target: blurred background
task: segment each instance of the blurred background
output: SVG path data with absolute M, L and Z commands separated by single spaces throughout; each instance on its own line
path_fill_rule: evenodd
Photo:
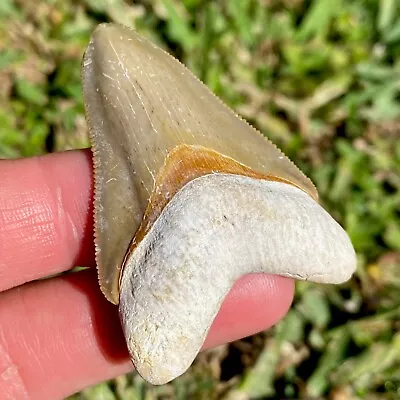
M 320 193 L 322 203 L 347 230 L 358 253 L 358 272 L 350 282 L 339 287 L 302 283 L 297 285 L 295 302 L 285 319 L 271 330 L 201 354 L 186 374 L 168 385 L 152 388 L 133 373 L 77 393 L 69 399 L 125 399 L 221 399 L 234 400 L 280 398 L 379 399 L 400 399 L 400 2 L 396 0 L 228 0 L 224 1 L 184 0 L 125 1 L 121 0 L 0 0 L 0 158 L 16 158 L 88 146 L 80 82 L 80 61 L 91 31 L 99 22 L 112 21 L 132 26 L 179 58 L 222 99 L 273 141 L 312 178 Z

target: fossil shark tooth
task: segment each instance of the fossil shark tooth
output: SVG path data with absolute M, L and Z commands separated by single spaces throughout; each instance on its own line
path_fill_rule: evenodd
M 186 371 L 197 354 L 225 296 L 235 280 L 244 274 L 257 271 L 328 283 L 340 283 L 349 279 L 356 268 L 355 253 L 347 234 L 317 202 L 318 195 L 312 183 L 281 151 L 227 107 L 185 67 L 167 53 L 129 28 L 111 24 L 102 24 L 95 30 L 85 53 L 82 66 L 83 92 L 94 157 L 95 189 L 95 245 L 100 287 L 108 300 L 119 305 L 120 317 L 131 358 L 138 372 L 152 384 L 166 383 Z

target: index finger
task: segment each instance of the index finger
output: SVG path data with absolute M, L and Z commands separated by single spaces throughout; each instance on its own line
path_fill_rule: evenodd
M 4 160 L 0 162 L 0 291 L 34 280 L 65 271 L 75 266 L 94 266 L 92 203 L 93 192 L 91 155 L 89 150 L 51 154 L 39 157 L 16 160 Z

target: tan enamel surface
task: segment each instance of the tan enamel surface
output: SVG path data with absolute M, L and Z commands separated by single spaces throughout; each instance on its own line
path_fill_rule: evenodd
M 176 150 L 177 146 L 200 146 L 234 161 L 228 165 L 242 165 L 243 171 L 254 171 L 254 175 L 290 182 L 317 199 L 317 193 L 311 181 L 278 149 L 257 131 L 239 118 L 216 97 L 185 67 L 165 52 L 132 30 L 116 25 L 99 25 L 94 33 L 83 60 L 82 73 L 84 98 L 93 147 L 95 170 L 95 228 L 97 261 L 100 285 L 105 296 L 114 303 L 118 303 L 120 270 L 128 248 L 142 221 L 152 193 L 161 190 L 159 175 L 168 155 Z M 215 173 L 215 162 L 207 162 L 200 167 L 201 174 Z M 171 186 L 177 188 L 185 179 Z M 174 158 L 178 169 L 181 160 Z M 168 167 L 173 170 L 173 163 Z M 168 194 L 160 196 L 166 198 Z

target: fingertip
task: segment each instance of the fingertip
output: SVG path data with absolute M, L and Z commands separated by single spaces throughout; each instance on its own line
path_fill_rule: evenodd
M 224 301 L 222 306 L 214 321 L 204 346 L 204 348 L 212 347 L 224 343 L 233 341 L 256 333 L 269 328 L 278 322 L 287 312 L 293 300 L 294 292 L 294 280 L 276 275 L 258 274 L 248 274 L 239 279 L 234 285 Z

